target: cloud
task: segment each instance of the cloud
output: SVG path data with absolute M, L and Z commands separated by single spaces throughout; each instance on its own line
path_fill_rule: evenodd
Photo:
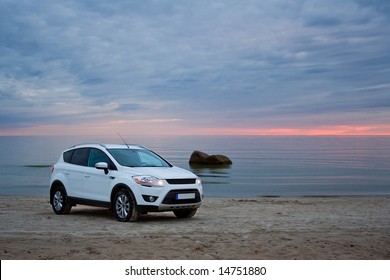
M 389 1 L 385 0 L 356 0 L 354 1 L 363 7 L 370 9 L 374 9 L 374 10 L 388 18 L 390 18 L 390 5 Z
M 42 1 L 38 4 L 32 1 L 4 1 L 0 1 L 0 101 L 2 105 L 0 117 L 0 129 L 13 127 L 31 127 L 41 125 L 129 120 L 181 119 L 179 123 L 190 127 L 267 126 L 302 126 L 316 122 L 325 126 L 338 120 L 343 123 L 355 123 L 358 118 L 362 123 L 389 122 L 387 86 L 390 62 L 387 47 L 390 43 L 388 19 L 388 5 L 386 1 L 234 1 L 113 1 Z
M 330 27 L 337 26 L 343 23 L 342 22 L 339 18 L 338 18 L 326 16 L 321 16 L 317 17 L 313 17 L 308 19 L 305 24 L 310 27 Z

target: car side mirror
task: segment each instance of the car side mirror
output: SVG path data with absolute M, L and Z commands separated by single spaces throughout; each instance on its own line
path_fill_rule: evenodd
M 108 174 L 108 164 L 105 162 L 99 162 L 95 164 L 95 168 L 98 169 L 104 170 L 105 174 Z

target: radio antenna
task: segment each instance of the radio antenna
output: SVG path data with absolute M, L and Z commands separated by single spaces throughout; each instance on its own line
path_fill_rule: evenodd
M 129 145 L 127 143 L 119 133 L 118 131 L 117 134 L 122 140 L 127 147 L 128 149 L 129 147 Z

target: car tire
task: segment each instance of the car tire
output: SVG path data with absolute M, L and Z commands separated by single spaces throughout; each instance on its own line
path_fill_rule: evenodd
M 58 215 L 67 214 L 71 211 L 72 205 L 69 200 L 67 196 L 67 194 L 63 186 L 56 186 L 58 187 L 54 187 L 53 191 L 51 193 L 51 197 L 50 199 L 53 211 Z
M 181 218 L 190 218 L 194 216 L 197 211 L 197 209 L 193 209 L 189 210 L 176 210 L 172 212 L 174 213 L 176 217 Z
M 139 214 L 135 200 L 133 196 L 129 191 L 125 190 L 119 190 L 115 196 L 113 205 L 113 209 L 115 217 L 118 221 L 123 222 L 134 222 L 138 220 Z

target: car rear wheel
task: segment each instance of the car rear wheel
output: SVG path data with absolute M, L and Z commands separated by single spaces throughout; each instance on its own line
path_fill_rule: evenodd
M 51 193 L 51 200 L 52 208 L 55 213 L 59 215 L 64 214 L 68 214 L 70 211 L 72 207 L 71 203 L 68 200 L 67 195 L 65 190 L 62 186 L 58 186 L 54 188 L 54 189 Z
M 189 210 L 176 210 L 172 212 L 174 213 L 176 217 L 181 218 L 190 218 L 194 216 L 197 211 L 197 209 L 193 209 Z
M 125 222 L 129 221 L 134 222 L 138 220 L 139 214 L 135 200 L 130 192 L 126 190 L 119 190 L 114 199 L 114 205 L 113 209 L 114 213 L 116 219 L 121 222 Z

